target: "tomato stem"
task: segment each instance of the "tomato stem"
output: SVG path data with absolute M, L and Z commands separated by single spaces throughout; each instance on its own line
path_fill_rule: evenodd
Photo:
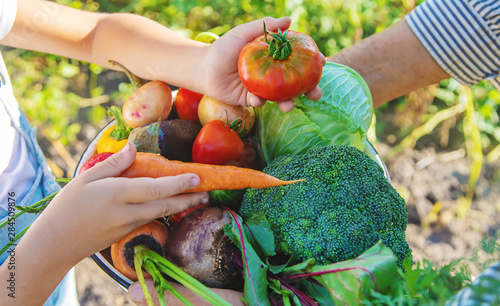
M 292 51 L 292 47 L 290 42 L 288 38 L 287 39 L 288 30 L 282 33 L 280 28 L 278 29 L 278 33 L 274 33 L 269 31 L 267 31 L 266 27 L 265 22 L 263 22 L 264 26 L 264 37 L 266 42 L 269 46 L 269 52 L 272 58 L 278 60 L 286 60 L 290 55 Z M 274 40 L 269 41 L 267 37 L 267 32 Z

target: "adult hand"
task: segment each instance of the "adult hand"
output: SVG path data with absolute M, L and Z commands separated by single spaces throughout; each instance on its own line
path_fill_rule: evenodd
M 279 19 L 268 17 L 267 17 L 247 23 L 234 28 L 213 43 L 208 49 L 206 61 L 206 80 L 208 83 L 204 85 L 205 90 L 205 94 L 217 100 L 234 105 L 259 107 L 265 104 L 266 100 L 262 98 L 252 94 L 245 89 L 239 77 L 237 64 L 239 53 L 245 45 L 263 34 L 263 21 L 266 25 L 266 28 L 270 31 L 275 31 L 279 28 L 283 31 L 289 28 L 291 21 L 290 17 L 284 17 Z M 321 90 L 317 85 L 316 88 L 305 94 L 308 98 L 315 101 L 321 98 Z M 293 104 L 292 100 L 279 102 L 280 109 L 285 112 L 290 112 L 293 108 Z
M 240 301 L 244 293 L 226 289 L 221 289 L 211 288 L 211 290 L 232 305 L 245 305 Z M 200 306 L 207 305 L 212 305 L 197 295 L 187 288 L 177 283 L 170 283 L 176 289 L 194 305 Z M 147 305 L 144 295 L 140 286 L 139 282 L 134 282 L 129 288 L 129 296 L 132 301 L 138 305 Z M 171 306 L 180 306 L 185 305 L 170 293 L 167 290 L 164 294 L 165 304 Z M 154 287 L 154 283 L 152 279 L 146 279 L 147 286 L 155 305 L 159 305 L 158 297 L 156 289 Z

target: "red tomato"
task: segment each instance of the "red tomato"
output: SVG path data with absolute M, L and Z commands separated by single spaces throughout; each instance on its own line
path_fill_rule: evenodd
M 197 136 L 194 142 L 192 152 L 192 158 L 194 162 L 201 163 L 219 165 L 224 165 L 232 161 L 238 160 L 242 155 L 245 148 L 243 142 L 236 132 L 230 128 L 222 120 L 212 120 L 204 125 Z
M 262 35 L 245 46 L 239 55 L 238 64 L 239 75 L 242 83 L 249 92 L 268 100 L 278 102 L 297 97 L 315 88 L 319 83 L 322 73 L 323 62 L 321 54 L 312 38 L 304 33 L 288 31 Z
M 179 221 L 192 212 L 200 208 L 207 206 L 209 204 L 200 204 L 196 206 L 189 208 L 186 210 L 176 214 L 170 216 L 170 219 L 174 225 L 175 224 L 179 222 Z
M 181 119 L 195 121 L 199 122 L 198 113 L 198 106 L 203 95 L 183 88 L 179 88 L 176 98 L 175 102 L 175 106 L 179 117 Z
M 89 158 L 82 166 L 79 170 L 78 173 L 79 174 L 91 168 L 97 164 L 98 163 L 103 161 L 113 154 L 114 153 L 108 152 L 103 152 L 96 154 Z

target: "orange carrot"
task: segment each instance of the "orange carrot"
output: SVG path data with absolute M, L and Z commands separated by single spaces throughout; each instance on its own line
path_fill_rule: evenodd
M 251 169 L 232 166 L 224 166 L 196 163 L 192 163 L 170 160 L 165 158 L 160 155 L 152 153 L 138 152 L 135 161 L 128 169 L 123 172 L 121 176 L 130 178 L 139 177 L 149 177 L 156 178 L 166 176 L 173 176 L 185 173 L 196 173 L 200 178 L 201 182 L 198 187 L 191 189 L 185 192 L 193 192 L 217 190 L 229 190 L 247 188 L 264 188 L 290 184 L 305 180 L 284 181 L 259 171 Z
M 135 268 L 134 261 L 134 247 L 138 245 L 143 245 L 148 248 L 153 250 L 158 253 L 163 255 L 168 233 L 167 227 L 158 221 L 154 220 L 136 229 L 112 245 L 110 249 L 113 266 L 121 273 L 133 281 L 137 281 L 138 279 Z M 144 273 L 145 275 L 149 275 L 148 273 Z

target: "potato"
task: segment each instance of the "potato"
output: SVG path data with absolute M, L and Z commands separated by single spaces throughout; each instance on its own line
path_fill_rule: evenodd
M 230 123 L 237 118 L 241 118 L 242 120 L 241 126 L 243 127 L 244 122 L 246 131 L 241 135 L 242 137 L 249 133 L 253 127 L 255 122 L 255 115 L 253 107 L 246 107 L 229 105 L 204 95 L 199 104 L 198 109 L 198 116 L 201 124 L 204 125 L 210 121 L 215 120 L 219 120 Z M 241 129 L 241 128 L 237 130 L 238 133 Z
M 151 81 L 138 88 L 127 100 L 122 107 L 124 119 L 130 127 L 134 128 L 143 126 L 160 120 L 163 121 L 167 118 L 171 111 L 173 102 L 171 90 L 168 85 L 160 81 Z

